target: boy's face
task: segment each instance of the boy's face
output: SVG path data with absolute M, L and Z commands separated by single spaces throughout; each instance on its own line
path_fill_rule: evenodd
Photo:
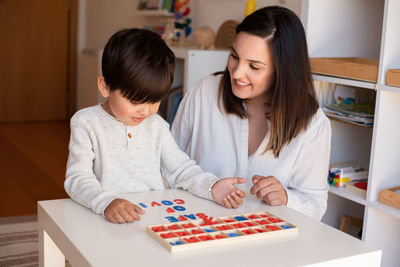
M 108 88 L 100 88 L 101 86 L 99 84 L 99 89 L 103 97 L 108 97 L 108 99 L 102 106 L 108 113 L 126 125 L 131 126 L 135 126 L 140 124 L 143 120 L 157 112 L 160 106 L 160 102 L 153 103 L 149 103 L 135 104 L 121 94 L 120 90 L 109 91 Z

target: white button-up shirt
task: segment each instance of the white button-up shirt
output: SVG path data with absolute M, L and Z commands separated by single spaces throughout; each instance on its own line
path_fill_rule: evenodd
M 326 211 L 328 186 L 327 179 L 329 164 L 331 136 L 330 122 L 320 108 L 312 119 L 306 131 L 302 132 L 281 150 L 279 157 L 275 158 L 271 150 L 264 153 L 269 137 L 268 132 L 258 148 L 252 155 L 248 156 L 248 146 L 249 128 L 247 119 L 242 119 L 235 115 L 222 112 L 218 105 L 218 87 L 221 75 L 207 77 L 202 80 L 185 96 L 180 105 L 172 127 L 172 133 L 179 146 L 206 171 L 214 174 L 218 177 L 247 177 L 247 189 L 251 188 L 253 175 L 275 176 L 286 189 L 288 196 L 288 206 L 315 218 L 320 219 Z

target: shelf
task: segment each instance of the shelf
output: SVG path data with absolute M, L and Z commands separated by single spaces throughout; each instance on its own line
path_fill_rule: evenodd
M 313 79 L 316 80 L 324 81 L 333 83 L 357 87 L 376 90 L 375 89 L 376 84 L 371 82 L 366 82 L 355 80 L 342 78 L 324 75 L 318 74 L 313 74 Z
M 386 205 L 378 201 L 371 201 L 373 202 L 366 201 L 366 199 L 361 195 L 342 187 L 336 188 L 338 187 L 329 186 L 329 192 L 336 195 L 355 202 L 362 205 L 376 209 L 392 216 L 398 219 L 400 219 L 400 210 L 395 208 L 388 205 Z
M 326 115 L 330 120 L 342 123 L 356 126 L 364 128 L 371 129 L 371 130 L 373 129 L 373 125 L 364 125 L 348 121 L 343 120 L 336 118 L 330 116 L 326 114 Z
M 313 74 L 313 79 L 333 83 L 350 86 L 363 88 L 377 90 L 391 91 L 392 92 L 400 93 L 400 87 L 393 86 L 387 85 L 377 84 L 369 82 L 364 82 L 355 80 L 336 77 L 318 74 Z
M 391 86 L 387 85 L 382 85 L 378 84 L 377 87 L 378 90 L 389 91 L 397 93 L 400 93 L 400 87 Z
M 388 205 L 386 205 L 378 201 L 372 201 L 374 202 L 369 202 L 368 205 L 369 206 L 383 212 L 392 216 L 398 219 L 400 219 L 400 210 L 395 208 Z
M 166 10 L 136 10 L 135 14 L 137 15 L 144 16 L 156 16 L 169 17 L 173 17 L 174 15 L 174 13 L 169 12 Z
M 367 201 L 366 200 L 363 196 L 343 187 L 339 187 L 339 188 L 331 186 L 329 186 L 329 192 L 333 194 L 337 195 L 363 205 L 367 205 Z

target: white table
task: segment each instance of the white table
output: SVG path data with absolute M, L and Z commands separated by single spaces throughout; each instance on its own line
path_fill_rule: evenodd
M 121 196 L 137 204 L 142 203 L 146 205 L 146 213 L 140 221 L 129 224 L 113 224 L 107 221 L 102 217 L 68 199 L 44 201 L 38 202 L 38 217 L 40 248 L 40 266 L 56 267 L 65 265 L 65 257 L 74 266 L 82 267 L 87 266 L 179 266 L 242 266 L 292 266 L 307 265 L 330 266 L 380 266 L 382 252 L 349 235 L 310 218 L 294 210 L 284 206 L 276 207 L 269 207 L 250 195 L 246 197 L 244 204 L 237 209 L 226 209 L 213 202 L 196 197 L 185 191 L 179 190 L 164 190 L 126 194 Z M 239 244 L 234 244 L 181 252 L 171 253 L 144 231 L 147 225 L 153 225 L 169 223 L 166 217 L 171 216 L 177 218 L 181 215 L 195 214 L 200 212 L 216 217 L 264 210 L 268 211 L 298 227 L 299 231 L 297 235 L 247 241 Z M 185 201 L 182 205 L 186 210 L 167 213 L 166 209 L 177 204 L 174 199 L 181 199 Z M 151 205 L 153 200 L 162 205 Z M 162 200 L 165 204 L 175 203 L 170 206 L 161 204 Z

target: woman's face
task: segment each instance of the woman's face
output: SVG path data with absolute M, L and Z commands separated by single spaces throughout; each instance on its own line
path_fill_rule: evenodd
M 232 45 L 231 54 L 228 60 L 228 69 L 230 74 L 233 94 L 237 97 L 241 99 L 253 100 L 262 98 L 263 102 L 267 101 L 267 93 L 274 81 L 274 68 L 270 48 L 267 42 L 263 38 L 244 32 L 240 32 Z

